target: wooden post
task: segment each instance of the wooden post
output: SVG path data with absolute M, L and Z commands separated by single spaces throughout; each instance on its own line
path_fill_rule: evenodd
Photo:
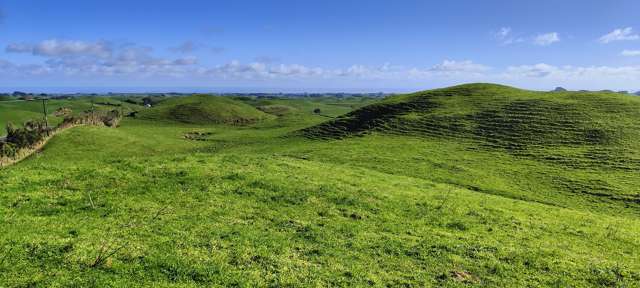
M 47 98 L 43 98 L 42 100 L 43 106 L 43 113 L 45 124 L 45 128 L 47 132 L 47 135 L 49 135 L 49 126 L 48 121 L 47 100 L 48 100 Z

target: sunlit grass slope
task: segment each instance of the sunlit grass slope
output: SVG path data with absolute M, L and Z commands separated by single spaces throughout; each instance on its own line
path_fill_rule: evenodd
M 379 141 L 365 140 L 371 146 L 366 153 L 375 153 L 391 162 L 404 163 L 405 173 L 419 177 L 455 183 L 479 191 L 563 206 L 586 206 L 596 209 L 601 206 L 614 207 L 636 214 L 640 213 L 640 192 L 637 179 L 640 164 L 640 98 L 613 93 L 577 92 L 550 93 L 529 91 L 491 84 L 471 84 L 388 98 L 381 102 L 361 108 L 334 120 L 302 130 L 302 134 L 312 139 L 339 139 L 370 134 L 377 134 L 409 136 L 420 140 L 409 142 L 389 141 L 389 136 Z M 352 158 L 353 154 L 336 151 L 325 156 L 337 159 Z M 385 162 L 384 169 L 395 170 Z M 389 144 L 388 149 L 379 149 Z
M 161 102 L 155 107 L 141 111 L 139 117 L 143 119 L 172 121 L 184 123 L 199 124 L 245 124 L 254 123 L 262 120 L 273 119 L 272 115 L 263 112 L 247 104 L 229 98 L 207 95 L 195 95 L 197 96 L 174 97 Z
M 554 190 L 544 176 L 575 180 L 570 185 L 597 178 L 623 188 L 616 197 L 632 197 L 639 180 L 628 171 L 599 166 L 571 168 L 497 147 L 485 146 L 481 140 L 411 133 L 371 130 L 362 137 L 311 139 L 296 136 L 302 128 L 318 125 L 329 118 L 315 114 L 312 108 L 319 105 L 330 116 L 347 107 L 295 100 L 275 100 L 267 105 L 287 105 L 298 111 L 272 120 L 243 126 L 211 125 L 126 119 L 118 129 L 82 127 L 60 133 L 43 151 L 28 160 L 0 172 L 0 286 L 15 287 L 41 286 L 112 287 L 214 287 L 218 286 L 327 287 L 358 286 L 397 287 L 638 287 L 640 282 L 640 223 L 635 204 L 602 196 Z M 202 141 L 185 140 L 184 134 L 198 132 Z

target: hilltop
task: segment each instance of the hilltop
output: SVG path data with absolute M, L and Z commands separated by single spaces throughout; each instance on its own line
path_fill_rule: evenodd
M 474 143 L 485 149 L 497 149 L 518 155 L 536 158 L 543 157 L 550 161 L 562 162 L 568 165 L 579 166 L 599 165 L 614 169 L 640 169 L 640 138 L 637 132 L 640 128 L 640 99 L 615 93 L 579 92 L 537 92 L 490 84 L 469 84 L 388 98 L 381 102 L 366 106 L 330 121 L 302 130 L 302 134 L 308 138 L 335 139 L 364 135 L 376 132 L 432 138 L 443 138 Z M 552 150 L 580 149 L 582 153 L 566 157 L 551 157 Z
M 225 97 L 206 95 L 193 95 L 195 96 L 173 97 L 162 101 L 156 106 L 152 108 L 140 111 L 137 117 L 141 119 L 173 121 L 177 122 L 193 124 L 249 124 L 272 118 L 272 116 L 244 103 Z
M 302 130 L 296 133 L 312 139 L 323 140 L 342 139 L 359 142 L 356 138 L 371 135 L 361 142 L 378 143 L 380 155 L 387 155 L 396 162 L 402 162 L 407 174 L 432 179 L 437 176 L 442 181 L 453 182 L 482 192 L 564 206 L 578 203 L 596 209 L 604 205 L 620 205 L 638 213 L 640 194 L 634 181 L 629 181 L 640 168 L 640 108 L 640 98 L 616 93 L 590 92 L 538 92 L 491 84 L 468 84 L 392 97 L 353 111 L 335 119 Z M 410 146 L 382 148 L 393 135 L 413 138 L 414 147 L 426 146 L 445 155 L 429 156 L 438 163 L 444 158 L 464 158 L 465 166 L 450 165 L 462 159 L 450 159 L 430 170 L 414 164 L 417 152 Z M 385 170 L 398 171 L 385 164 Z

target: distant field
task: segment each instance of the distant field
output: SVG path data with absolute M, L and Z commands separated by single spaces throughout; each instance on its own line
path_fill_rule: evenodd
M 223 99 L 198 99 L 212 105 L 193 118 L 189 112 L 178 117 L 170 113 L 190 99 L 165 99 L 150 109 L 130 104 L 127 109 L 141 111 L 138 117 L 125 119 L 118 129 L 79 127 L 57 135 L 42 152 L 0 173 L 0 287 L 45 286 L 108 287 L 287 286 L 462 287 L 640 287 L 640 179 L 635 161 L 639 158 L 640 99 L 606 93 L 540 93 L 492 85 L 469 85 L 377 100 L 364 98 L 270 99 L 245 98 Z M 0 103 L 0 122 L 37 116 L 37 103 Z M 75 111 L 89 107 L 86 98 L 50 105 L 73 106 Z M 217 121 L 221 115 L 255 121 Z M 212 124 L 188 119 L 214 119 Z

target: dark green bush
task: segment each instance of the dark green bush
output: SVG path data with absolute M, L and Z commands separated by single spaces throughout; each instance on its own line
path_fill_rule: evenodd
M 10 143 L 14 145 L 16 149 L 21 149 L 30 147 L 34 145 L 45 138 L 49 134 L 50 130 L 43 121 L 38 121 L 34 120 L 26 122 L 22 128 L 19 128 L 14 125 L 10 123 L 6 126 L 7 133 L 6 142 Z
M 16 156 L 17 152 L 16 146 L 11 143 L 5 142 L 0 142 L 0 158 L 4 157 L 13 158 Z

